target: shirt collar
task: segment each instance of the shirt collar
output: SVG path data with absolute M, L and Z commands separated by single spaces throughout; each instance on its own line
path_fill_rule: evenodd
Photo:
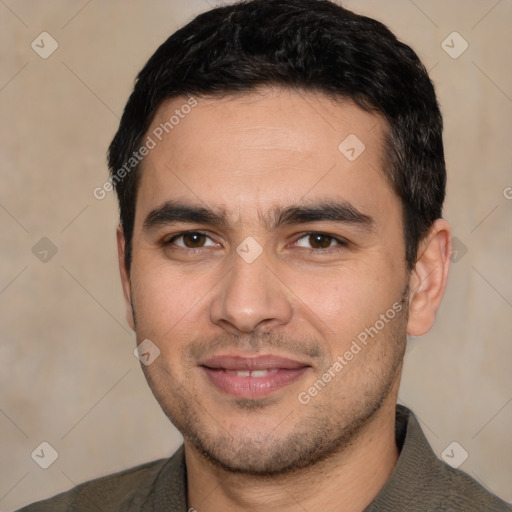
M 428 482 L 439 477 L 439 465 L 442 465 L 433 452 L 414 414 L 408 408 L 397 404 L 396 411 L 395 436 L 400 455 L 396 465 L 390 477 L 380 492 L 364 512 L 376 512 L 384 510 L 391 510 L 398 503 L 406 509 L 408 504 L 413 508 L 415 497 L 422 494 L 422 490 Z M 182 444 L 165 465 L 156 480 L 151 493 L 143 508 L 143 512 L 149 512 L 165 510 L 171 512 L 187 512 L 187 479 L 184 449 Z

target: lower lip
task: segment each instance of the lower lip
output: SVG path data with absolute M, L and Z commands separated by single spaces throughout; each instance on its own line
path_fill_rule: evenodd
M 265 376 L 259 377 L 241 377 L 226 372 L 225 370 L 202 367 L 211 382 L 219 389 L 233 396 L 240 398 L 259 398 L 264 397 L 292 383 L 298 379 L 308 370 L 308 366 L 294 369 L 280 369 L 275 373 L 270 373 Z

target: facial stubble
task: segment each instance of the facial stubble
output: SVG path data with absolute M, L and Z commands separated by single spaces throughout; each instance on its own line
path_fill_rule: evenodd
M 227 472 L 263 477 L 289 474 L 320 463 L 337 453 L 341 453 L 349 447 L 373 420 L 386 402 L 399 379 L 406 342 L 407 308 L 405 306 L 361 352 L 366 353 L 364 360 L 359 355 L 313 400 L 307 405 L 300 404 L 295 394 L 291 393 L 288 404 L 278 404 L 272 398 L 254 399 L 233 399 L 230 403 L 232 409 L 243 419 L 235 429 L 227 430 L 215 408 L 205 403 L 194 389 L 179 382 L 163 358 L 154 362 L 155 368 L 143 368 L 150 387 L 164 412 L 188 442 L 211 464 Z M 278 409 L 281 418 L 275 420 L 275 424 L 264 432 L 257 432 L 245 427 L 258 422 L 261 416 Z M 278 343 L 283 346 L 282 338 L 267 337 L 263 338 L 251 337 L 253 347 L 257 351 Z M 304 352 L 322 354 L 321 346 L 318 342 L 302 341 L 298 345 L 295 340 L 284 344 L 290 347 L 300 345 Z M 333 363 L 319 357 L 323 362 L 315 374 L 314 383 Z M 407 302 L 407 289 L 401 297 L 402 304 Z M 189 367 L 187 374 L 194 370 Z

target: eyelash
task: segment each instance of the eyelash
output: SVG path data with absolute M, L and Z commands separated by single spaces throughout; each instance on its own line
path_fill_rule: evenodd
M 296 243 L 300 240 L 315 235 L 319 235 L 328 238 L 332 241 L 338 242 L 336 246 L 330 246 L 326 248 L 312 248 L 308 250 L 313 253 L 324 253 L 340 250 L 348 246 L 348 241 L 330 234 L 318 231 L 310 231 L 300 235 L 295 242 Z M 211 240 L 211 238 L 206 232 L 200 231 L 185 231 L 172 236 L 170 239 L 162 241 L 164 246 L 172 246 L 176 240 L 186 235 L 192 235 L 196 234 L 205 236 Z M 191 248 L 176 246 L 178 250 L 184 250 L 188 252 L 204 250 L 206 247 Z
M 338 251 L 347 247 L 348 245 L 348 241 L 330 234 L 318 231 L 311 231 L 303 234 L 297 239 L 295 243 L 302 239 L 315 235 L 319 235 L 328 238 L 332 242 L 336 242 L 336 246 L 330 246 L 324 249 L 318 248 L 314 248 L 310 249 L 311 252 L 316 253 L 324 253 L 329 252 Z

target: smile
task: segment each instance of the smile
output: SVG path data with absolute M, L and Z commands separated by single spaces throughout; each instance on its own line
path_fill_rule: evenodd
M 261 398 L 286 387 L 296 381 L 311 367 L 307 364 L 289 359 L 270 355 L 265 356 L 245 357 L 227 355 L 213 357 L 203 362 L 200 367 L 207 377 L 210 384 L 223 393 L 239 398 Z

